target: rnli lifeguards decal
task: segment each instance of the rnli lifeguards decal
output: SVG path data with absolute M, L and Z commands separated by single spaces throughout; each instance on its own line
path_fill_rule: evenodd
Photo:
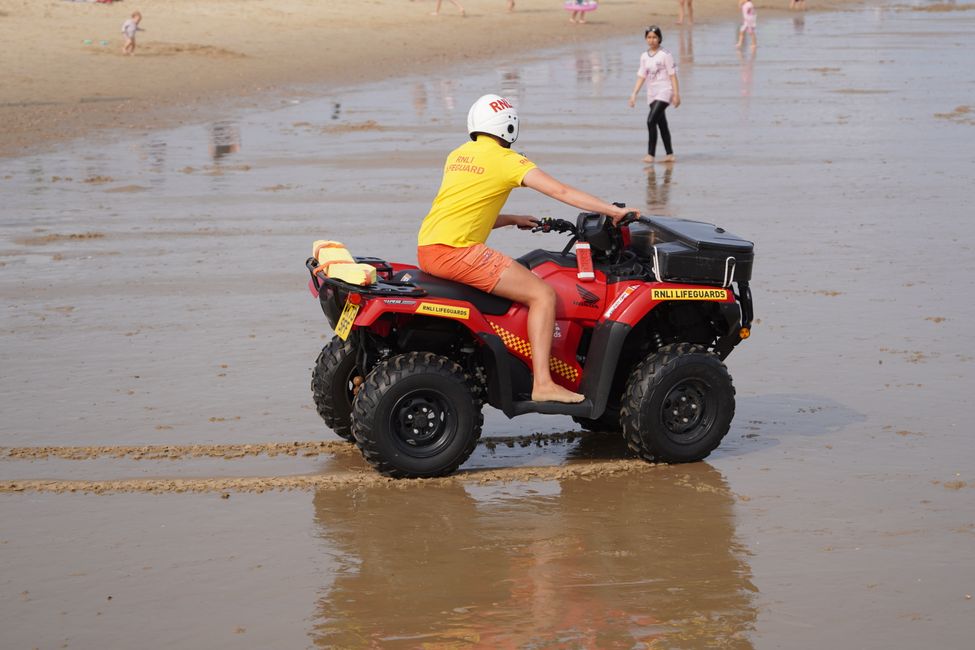
M 419 314 L 426 314 L 443 317 L 467 320 L 470 312 L 469 308 L 457 307 L 448 305 L 429 303 L 421 303 L 414 313 Z
M 669 300 L 691 300 L 714 301 L 725 301 L 728 297 L 728 293 L 726 289 L 703 289 L 654 288 L 652 291 L 652 300 L 656 301 Z

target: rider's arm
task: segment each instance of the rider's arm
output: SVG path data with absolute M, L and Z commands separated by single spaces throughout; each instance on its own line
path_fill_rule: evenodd
M 639 217 L 639 211 L 628 208 L 619 208 L 594 196 L 565 184 L 550 176 L 537 167 L 527 172 L 522 181 L 522 185 L 540 192 L 552 198 L 582 210 L 596 212 L 610 216 L 615 223 L 632 211 Z
M 529 215 L 499 214 L 493 228 L 497 228 L 514 225 L 521 229 L 528 229 L 533 227 L 539 223 L 536 217 Z

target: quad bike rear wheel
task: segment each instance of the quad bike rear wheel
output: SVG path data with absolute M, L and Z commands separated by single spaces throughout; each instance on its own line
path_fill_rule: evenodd
M 480 436 L 483 419 L 480 401 L 475 397 L 462 367 L 445 357 L 426 352 L 413 352 L 388 359 L 377 365 L 365 380 L 353 403 L 352 428 L 356 443 L 366 460 L 382 474 L 395 478 L 426 478 L 446 475 L 455 471 L 472 453 Z
M 328 427 L 341 437 L 350 442 L 354 441 L 351 428 L 351 416 L 355 385 L 355 379 L 362 375 L 357 367 L 355 349 L 349 341 L 344 341 L 337 336 L 323 348 L 317 360 L 312 374 L 311 387 L 317 411 Z
M 662 347 L 635 367 L 627 384 L 621 413 L 623 434 L 629 448 L 645 460 L 652 462 L 682 463 L 703 460 L 717 447 L 730 428 L 735 409 L 735 392 L 730 375 L 718 357 L 699 345 L 681 343 Z

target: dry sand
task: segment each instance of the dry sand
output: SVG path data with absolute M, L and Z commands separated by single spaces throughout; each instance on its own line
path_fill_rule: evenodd
M 448 2 L 437 17 L 433 17 L 433 0 L 353 0 L 341 3 L 295 0 L 155 0 L 106 4 L 58 0 L 0 0 L 0 37 L 5 53 L 0 59 L 0 122 L 0 156 L 14 156 L 52 147 L 54 143 L 104 129 L 144 130 L 204 118 L 216 103 L 252 101 L 307 84 L 346 84 L 394 77 L 401 74 L 481 59 L 489 66 L 494 55 L 639 32 L 649 22 L 658 22 L 666 31 L 675 29 L 677 0 L 649 2 L 605 0 L 586 25 L 570 24 L 559 0 L 519 0 L 514 13 L 507 13 L 504 0 L 464 0 L 467 16 L 462 18 Z M 696 0 L 696 22 L 733 17 L 738 10 L 734 0 Z M 121 24 L 137 8 L 144 14 L 135 57 L 122 55 Z M 787 1 L 758 5 L 763 16 L 770 16 Z M 816 2 L 818 8 L 839 6 L 842 1 Z

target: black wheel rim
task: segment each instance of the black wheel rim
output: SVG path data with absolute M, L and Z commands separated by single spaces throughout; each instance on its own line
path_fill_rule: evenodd
M 340 390 L 344 387 L 344 391 L 341 397 L 344 397 L 346 408 L 351 411 L 352 405 L 355 395 L 355 386 L 353 382 L 354 378 L 358 375 L 358 370 L 354 365 L 346 375 L 343 382 L 338 386 Z
M 405 454 L 417 458 L 434 456 L 448 446 L 455 436 L 457 429 L 457 415 L 446 396 L 438 391 L 425 389 L 411 392 L 401 397 L 394 405 L 390 413 L 389 429 L 393 432 L 393 440 L 398 449 Z
M 686 379 L 676 384 L 668 391 L 662 403 L 660 416 L 668 438 L 679 444 L 692 444 L 706 436 L 715 418 L 717 398 L 709 385 L 699 379 Z

